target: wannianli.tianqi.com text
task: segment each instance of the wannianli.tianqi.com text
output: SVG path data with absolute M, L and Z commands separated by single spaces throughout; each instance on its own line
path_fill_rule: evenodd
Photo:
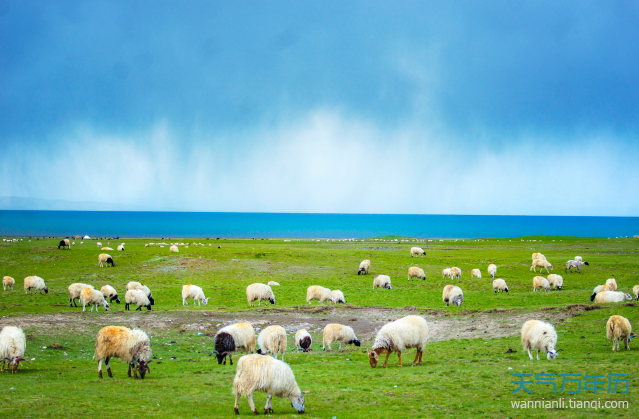
M 511 407 L 517 409 L 629 409 L 629 401 L 611 401 L 591 400 L 580 400 L 560 398 L 556 400 L 545 400 L 511 401 Z

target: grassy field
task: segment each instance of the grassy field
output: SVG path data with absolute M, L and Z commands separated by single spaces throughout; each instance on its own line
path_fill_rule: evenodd
M 21 325 L 28 337 L 26 358 L 34 360 L 16 375 L 2 373 L 0 412 L 5 417 L 53 417 L 94 414 L 194 418 L 234 416 L 231 386 L 236 366 L 218 365 L 210 356 L 214 331 L 227 324 L 246 319 L 259 328 L 267 324 L 281 324 L 290 332 L 287 359 L 302 390 L 309 390 L 304 417 L 353 418 L 376 414 L 394 417 L 545 417 L 553 413 L 543 409 L 512 409 L 511 401 L 536 400 L 572 400 L 628 401 L 630 409 L 563 409 L 562 417 L 604 416 L 631 417 L 637 401 L 636 342 L 631 342 L 632 350 L 613 353 L 605 334 L 605 323 L 612 314 L 624 315 L 639 330 L 636 303 L 600 305 L 590 303 L 592 288 L 614 276 L 621 290 L 629 293 L 639 281 L 639 239 L 599 239 L 540 236 L 508 239 L 426 241 L 418 244 L 428 252 L 425 258 L 410 258 L 409 249 L 414 243 L 367 240 L 352 242 L 277 240 L 194 240 L 205 246 L 180 247 L 180 253 L 169 253 L 168 247 L 143 246 L 161 239 L 101 240 L 105 247 L 125 242 L 125 252 L 108 251 L 115 258 L 116 268 L 99 268 L 95 240 L 87 240 L 68 251 L 56 249 L 59 240 L 45 239 L 0 244 L 0 274 L 16 278 L 16 289 L 0 293 L 0 325 Z M 156 363 L 144 381 L 126 378 L 126 364 L 113 360 L 114 379 L 97 379 L 97 363 L 91 360 L 97 331 L 105 325 L 139 326 L 149 333 Z M 392 355 L 387 369 L 369 367 L 366 353 L 379 326 L 408 314 L 421 314 L 428 320 L 432 336 L 421 367 L 410 367 L 415 351 L 410 349 L 404 356 L 404 368 L 397 368 L 397 357 Z M 135 279 L 151 287 L 156 303 L 152 312 L 123 312 L 124 305 L 113 304 L 110 312 L 91 313 L 68 307 L 67 286 L 74 282 L 86 282 L 98 288 L 108 282 L 123 295 L 126 283 Z M 525 319 L 546 319 L 556 326 L 561 351 L 556 361 L 530 361 L 520 346 L 519 330 Z M 604 375 L 605 391 L 582 391 L 577 394 L 555 393 L 550 385 L 528 384 L 533 393 L 517 392 L 512 374 L 556 374 L 557 392 L 562 386 L 561 374 Z M 564 290 L 532 293 L 531 253 L 541 251 L 564 278 Z M 332 321 L 352 325 L 363 345 L 326 353 L 321 350 L 321 328 Z M 276 306 L 248 308 L 244 288 L 253 282 L 278 281 Z M 463 270 L 462 280 L 453 282 L 464 290 L 463 308 L 447 307 L 441 300 L 442 287 L 452 281 L 440 278 L 443 267 L 458 266 Z M 349 304 L 305 307 L 306 288 L 313 284 L 343 291 Z M 182 307 L 181 286 L 187 283 L 200 285 L 210 299 L 208 306 Z M 294 331 L 303 326 L 312 333 L 314 352 L 297 354 L 292 351 Z M 43 277 L 49 289 L 49 294 L 25 296 L 21 280 L 30 274 Z M 511 289 L 508 294 L 494 294 L 486 270 L 489 263 L 498 264 L 497 277 L 505 279 Z M 609 374 L 628 374 L 629 393 L 607 393 Z M 590 263 L 580 274 L 563 274 L 565 261 L 579 254 Z M 274 417 L 299 417 L 287 400 L 273 399 Z M 393 290 L 372 289 L 373 276 L 382 273 L 392 276 Z M 406 281 L 409 266 L 424 267 L 427 281 Z M 373 261 L 369 275 L 357 276 L 357 267 L 363 258 Z M 470 278 L 470 269 L 481 268 L 484 279 Z M 255 394 L 256 406 L 262 411 L 266 395 Z M 251 414 L 245 398 L 239 406 L 242 415 Z M 172 239 L 164 242 L 190 242 L 194 239 Z

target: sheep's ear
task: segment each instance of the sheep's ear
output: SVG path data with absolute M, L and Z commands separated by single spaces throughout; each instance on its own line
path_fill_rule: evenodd
M 309 390 L 304 391 L 302 392 L 302 396 L 303 396 L 310 393 L 311 391 Z

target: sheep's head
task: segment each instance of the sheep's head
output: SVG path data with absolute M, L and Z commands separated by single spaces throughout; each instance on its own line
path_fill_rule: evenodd
M 457 307 L 461 307 L 461 306 L 463 302 L 463 297 L 462 295 L 458 295 L 450 302 L 453 304 L 459 306 Z
M 111 303 L 114 299 L 118 305 L 119 303 L 120 305 L 121 301 L 120 298 L 116 295 L 115 297 L 111 299 Z
M 148 311 L 152 311 L 152 306 L 151 308 L 152 303 L 150 303 L 145 306 L 146 307 Z
M 509 292 L 509 288 L 507 286 L 505 289 L 505 292 Z
M 205 298 L 203 301 L 203 304 L 205 305 L 209 304 L 208 303 L 209 298 Z
M 212 354 L 215 354 L 216 357 L 219 365 L 223 364 L 226 365 L 226 356 L 231 354 L 227 351 L 223 352 L 213 351 Z
M 358 269 L 358 270 L 357 274 L 360 275 L 363 271 L 363 269 L 362 268 Z
M 276 301 L 277 300 L 273 297 L 274 298 L 270 298 L 269 301 L 272 305 L 275 305 Z
M 12 359 L 6 358 L 6 360 L 10 362 L 12 369 L 12 373 L 16 373 L 20 364 L 22 361 L 26 361 L 26 359 L 22 357 L 16 357 Z
M 633 298 L 630 294 L 626 293 L 624 293 L 625 300 L 627 300 L 632 301 L 633 299 Z
M 46 287 L 44 288 L 45 294 L 48 294 L 48 289 L 49 291 L 48 287 Z
M 358 339 L 356 339 L 348 341 L 348 344 L 353 344 L 358 347 L 360 347 L 361 343 Z
M 108 311 L 110 308 L 110 304 L 105 300 L 103 300 L 103 304 L 105 311 Z
M 553 360 L 557 358 L 558 356 L 558 352 L 554 350 L 549 350 L 547 353 L 547 359 L 549 360 Z
M 289 396 L 289 398 L 291 402 L 292 407 L 298 411 L 301 414 L 305 412 L 304 399 L 304 395 L 308 393 L 308 391 L 304 392 L 302 392 L 300 396 L 292 396 L 294 395 Z
M 144 379 L 146 372 L 150 373 L 151 371 L 149 365 L 149 364 L 154 361 L 151 360 L 147 361 L 140 360 L 138 364 L 137 368 L 140 375 L 141 379 Z
M 369 362 L 371 366 L 371 367 L 375 368 L 376 367 L 379 360 L 379 354 L 375 351 L 373 350 L 369 352 Z
M 149 294 L 148 298 L 151 305 L 154 305 L 155 303 L 155 302 L 154 298 L 150 295 Z
M 582 263 L 585 264 L 583 265 L 589 266 L 589 263 L 586 261 Z

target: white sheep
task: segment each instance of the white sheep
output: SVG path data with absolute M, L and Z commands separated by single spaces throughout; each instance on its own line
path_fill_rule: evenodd
M 110 366 L 110 359 L 118 357 L 129 365 L 128 372 L 130 378 L 133 369 L 133 378 L 138 379 L 137 373 L 140 372 L 140 378 L 144 379 L 146 373 L 151 371 L 148 364 L 152 362 L 150 359 L 152 354 L 148 335 L 143 331 L 139 329 L 129 329 L 125 327 L 117 326 L 105 326 L 97 333 L 95 353 L 93 359 L 98 359 L 98 376 L 102 379 L 102 362 L 104 359 L 107 371 L 109 377 L 113 377 Z
M 575 256 L 573 260 L 578 261 L 583 261 L 582 257 L 580 256 Z
M 311 336 L 306 329 L 301 329 L 296 332 L 295 337 L 295 345 L 298 351 L 306 352 L 311 350 L 312 340 Z
M 110 307 L 109 303 L 105 300 L 104 296 L 101 291 L 96 290 L 92 287 L 88 288 L 83 289 L 80 295 L 80 300 L 83 306 L 83 312 L 86 311 L 86 307 L 88 304 L 91 305 L 91 312 L 95 306 L 96 312 L 98 311 L 98 306 L 101 305 L 104 307 L 105 311 L 108 311 Z
M 77 305 L 75 301 L 77 298 L 79 301 L 81 292 L 86 288 L 93 288 L 93 286 L 83 283 L 72 283 L 68 288 L 69 299 L 70 303 L 70 307 L 77 307 Z
M 637 300 L 639 300 L 639 285 L 635 285 L 633 288 L 633 292 Z
M 460 287 L 452 285 L 446 285 L 443 290 L 442 298 L 448 307 L 450 303 L 459 307 L 461 307 L 463 300 L 463 293 Z
M 342 291 L 340 290 L 332 290 L 331 293 L 334 300 L 334 303 L 346 303 L 345 297 Z
M 627 350 L 630 350 L 629 343 L 630 343 L 632 328 L 631 324 L 627 318 L 617 315 L 612 315 L 609 319 L 606 325 L 607 338 L 611 340 L 613 352 L 619 351 L 620 342 L 623 341 Z
M 8 288 L 12 291 L 15 284 L 15 279 L 9 276 L 5 276 L 4 275 L 2 283 L 4 292 Z
M 377 288 L 381 288 L 392 289 L 391 280 L 390 276 L 386 275 L 383 275 L 379 274 L 381 275 L 376 275 L 374 278 L 373 285 L 373 289 Z
M 327 324 L 323 331 L 323 350 L 326 350 L 326 345 L 328 345 L 328 350 L 331 351 L 331 344 L 334 342 L 339 342 L 339 350 L 341 350 L 342 344 L 353 344 L 358 347 L 362 344 L 358 340 L 352 327 L 339 324 Z
M 242 322 L 229 325 L 224 327 L 217 332 L 214 338 L 215 349 L 213 352 L 216 356 L 218 363 L 226 365 L 226 356 L 228 355 L 230 360 L 230 364 L 233 365 L 232 356 L 233 352 L 243 350 L 247 353 L 254 353 L 256 346 L 256 342 L 255 331 L 251 324 L 246 322 Z
M 487 269 L 487 271 L 494 280 L 497 270 L 497 266 L 494 264 L 490 264 Z
M 274 395 L 281 398 L 288 397 L 292 405 L 300 414 L 304 413 L 304 396 L 296 382 L 295 377 L 290 367 L 285 363 L 274 358 L 258 355 L 245 355 L 240 358 L 237 364 L 237 371 L 233 383 L 233 392 L 235 396 L 234 412 L 239 415 L 239 401 L 241 396 L 246 396 L 252 413 L 259 414 L 253 401 L 253 393 L 259 390 L 267 393 L 268 397 L 265 404 L 264 413 L 274 413 L 272 407 L 272 399 Z
M 58 249 L 62 248 L 63 250 L 66 246 L 67 250 L 69 250 L 71 246 L 70 240 L 68 239 L 64 239 L 59 242 Z
M 261 306 L 261 301 L 264 300 L 268 306 L 268 302 L 274 305 L 276 303 L 276 299 L 272 290 L 271 287 L 265 284 L 255 283 L 248 286 L 246 290 L 247 299 L 250 306 L 253 306 L 253 301 L 258 301 L 258 306 Z
M 617 302 L 632 301 L 633 297 L 629 294 L 617 291 L 603 291 L 596 294 L 595 299 L 595 303 L 611 303 Z
M 370 260 L 365 260 L 360 263 L 358 271 L 358 275 L 363 274 L 368 274 L 368 272 L 370 268 L 370 264 L 371 264 Z
M 123 251 L 125 250 L 124 246 L 124 242 L 122 245 L 121 243 L 118 247 L 117 245 L 117 251 Z
M 442 279 L 447 278 L 453 279 L 452 278 L 452 272 L 450 268 L 444 268 L 442 272 Z
M 559 290 L 561 290 L 563 286 L 563 277 L 557 274 L 551 274 L 549 275 L 548 275 L 547 279 L 550 285 L 554 287 L 554 289 Z
M 268 326 L 259 333 L 257 340 L 259 347 L 258 354 L 267 355 L 265 354 L 271 353 L 276 359 L 281 352 L 282 357 L 281 361 L 284 361 L 284 354 L 287 348 L 287 338 L 285 329 L 283 327 L 276 325 Z
M 589 266 L 589 263 L 586 261 L 582 261 L 570 260 L 566 262 L 566 265 L 565 272 L 569 272 L 568 271 L 572 273 L 572 268 L 576 268 L 579 274 L 580 272 L 580 267 L 584 265 Z
M 418 255 L 416 256 L 422 255 L 420 256 L 425 256 L 425 252 L 422 248 L 418 247 L 411 247 L 410 251 L 411 257 L 415 256 Z
M 610 286 L 612 291 L 617 291 L 617 284 L 615 278 L 608 278 L 605 284 Z
M 24 286 L 25 294 L 30 293 L 32 288 L 36 293 L 38 292 L 42 293 L 43 290 L 48 295 L 48 288 L 45 284 L 43 278 L 36 276 L 29 276 L 24 279 Z
M 120 300 L 116 290 L 110 285 L 107 284 L 107 285 L 102 286 L 100 290 L 105 297 L 106 298 L 108 298 L 110 303 L 112 303 L 115 299 L 116 303 L 120 304 L 121 300 Z
M 170 252 L 175 252 L 175 253 L 179 252 L 179 250 L 177 246 L 173 245 L 171 246 L 170 247 Z
M 479 269 L 476 268 L 471 270 L 471 278 L 474 277 L 479 278 L 481 279 L 482 277 L 480 269 Z
M 309 305 L 312 300 L 317 300 L 322 303 L 329 301 L 335 304 L 335 300 L 333 297 L 330 289 L 320 286 L 315 285 L 307 287 L 307 293 L 306 300 Z
M 201 287 L 195 285 L 187 284 L 183 286 L 182 293 L 183 305 L 189 305 L 187 299 L 192 297 L 194 304 L 194 306 L 196 301 L 201 306 L 202 302 L 206 306 L 208 303 L 209 298 L 206 298 L 203 291 Z
M 497 293 L 497 291 L 505 292 L 509 292 L 509 289 L 504 279 L 499 278 L 501 279 L 495 279 L 493 282 L 493 288 L 495 293 Z
M 110 247 L 102 247 L 101 250 L 110 251 L 111 251 L 114 249 Z
M 21 328 L 13 326 L 5 326 L 0 333 L 0 357 L 2 360 L 2 367 L 1 371 L 5 371 L 5 362 L 12 367 L 12 373 L 15 374 L 22 361 L 27 361 L 24 357 L 26 349 L 26 336 Z
M 126 289 L 127 291 L 136 289 L 144 292 L 150 302 L 151 305 L 154 305 L 154 299 L 152 295 L 151 291 L 148 286 L 144 285 L 139 282 L 133 281 L 132 281 L 127 284 Z
M 530 360 L 533 360 L 533 356 L 532 351 L 537 350 L 537 360 L 540 359 L 539 354 L 542 349 L 547 353 L 547 359 L 552 360 L 557 359 L 558 353 L 555 349 L 557 342 L 557 334 L 554 328 L 551 324 L 537 320 L 530 320 L 523 324 L 521 331 L 521 337 L 523 349 L 528 352 Z
M 101 247 L 102 245 L 102 243 L 100 242 L 98 242 L 96 243 L 97 247 Z
M 280 284 L 278 282 L 274 281 L 269 281 L 267 284 L 267 285 L 272 286 L 280 286 Z
M 532 260 L 546 260 L 546 258 L 543 254 L 539 253 L 533 253 L 532 256 Z
M 408 271 L 408 280 L 411 280 L 411 278 L 416 278 L 424 280 L 426 279 L 426 276 L 423 269 L 418 267 L 410 267 Z
M 108 267 L 109 263 L 113 268 L 115 266 L 113 258 L 110 255 L 103 253 L 98 256 L 99 260 L 99 266 L 102 267 L 105 265 Z
M 462 270 L 460 268 L 456 267 L 451 267 L 451 273 L 452 277 L 450 278 L 461 278 L 462 274 Z
M 540 272 L 542 272 L 544 268 L 548 271 L 546 272 L 549 273 L 549 269 L 553 271 L 553 267 L 551 263 L 546 260 L 538 259 L 532 260 L 532 264 L 530 270 L 532 270 L 536 273 L 536 267 L 540 267 Z
M 549 291 L 550 289 L 550 285 L 547 279 L 543 277 L 539 276 L 535 276 L 533 279 L 533 291 L 535 291 L 539 288 L 544 289 L 542 290 Z
M 422 364 L 423 352 L 428 342 L 429 336 L 429 330 L 427 322 L 423 317 L 411 315 L 386 324 L 377 333 L 373 344 L 372 349 L 369 353 L 369 363 L 375 369 L 379 360 L 380 355 L 387 354 L 382 367 L 386 367 L 390 355 L 393 351 L 398 353 L 399 363 L 398 367 L 402 367 L 402 363 L 401 354 L 407 349 L 416 347 L 417 351 L 413 366 Z
M 126 292 L 125 297 L 125 310 L 130 310 L 130 304 L 139 306 L 135 311 L 141 311 L 141 307 L 146 307 L 148 311 L 152 310 L 150 301 L 146 294 L 142 290 L 136 289 L 131 289 Z
M 604 284 L 605 285 L 600 285 L 596 286 L 593 290 L 593 294 L 591 296 L 591 301 L 595 301 L 594 300 L 597 294 L 603 291 L 612 291 L 612 287 L 610 285 Z

